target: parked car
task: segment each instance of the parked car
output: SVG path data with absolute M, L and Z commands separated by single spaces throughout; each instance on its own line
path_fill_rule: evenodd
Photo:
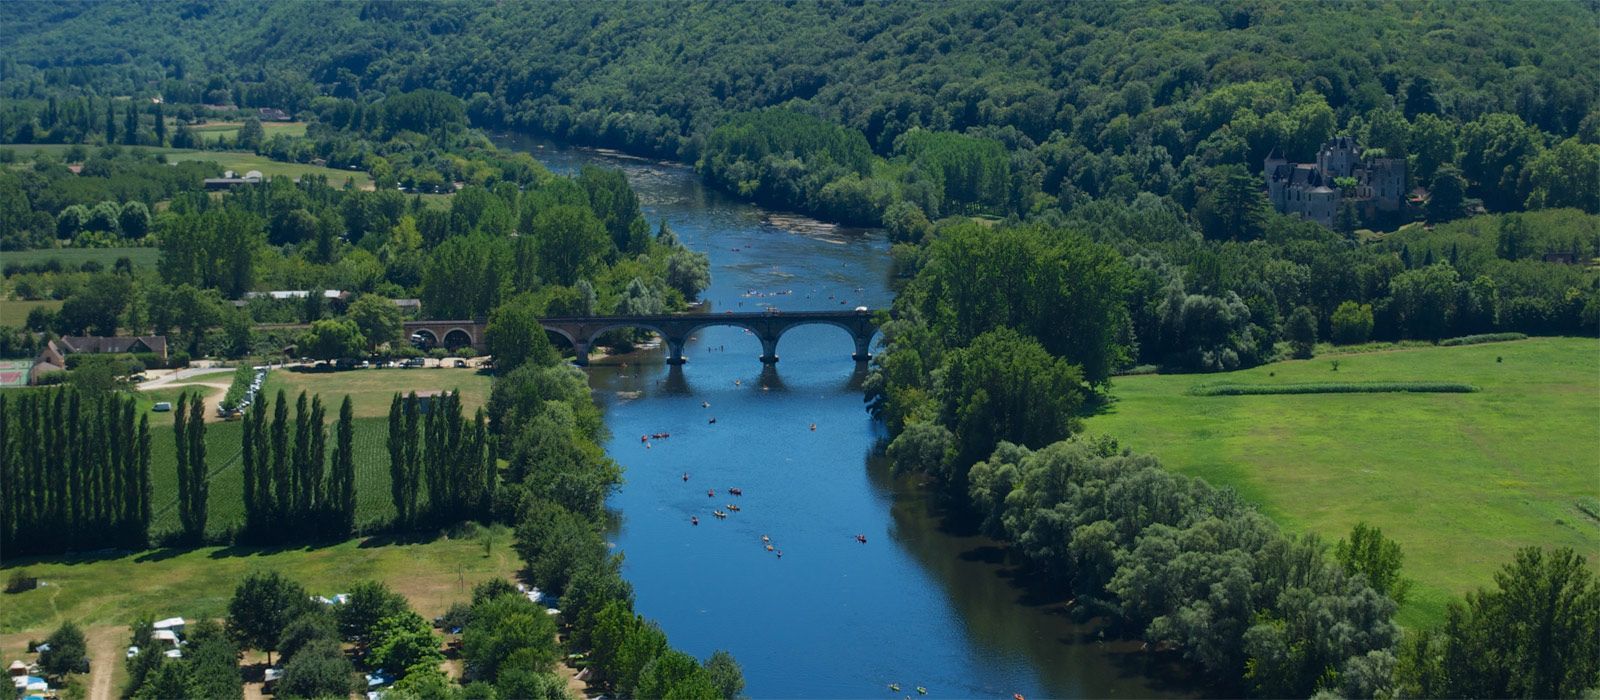
M 426 366 L 426 362 L 424 358 L 409 358 L 402 363 L 402 367 L 407 368 L 421 368 Z
M 172 409 L 172 403 L 163 401 L 155 403 L 151 409 L 155 412 L 170 412 Z
M 453 361 L 452 367 L 459 368 L 464 368 L 468 367 L 467 362 L 463 359 L 457 359 Z

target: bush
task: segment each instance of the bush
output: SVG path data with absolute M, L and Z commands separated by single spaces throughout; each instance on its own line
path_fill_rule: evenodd
M 1364 343 L 1370 338 L 1374 323 L 1373 310 L 1371 304 L 1358 304 L 1353 301 L 1345 301 L 1339 305 L 1330 318 L 1332 342 L 1339 345 L 1346 345 Z
M 8 579 L 5 591 L 7 593 L 18 593 L 31 590 L 37 587 L 37 579 L 29 574 L 27 570 L 23 569 L 19 569 L 12 572 Z
M 1480 390 L 1476 387 L 1468 384 L 1439 382 L 1372 382 L 1368 383 L 1300 383 L 1268 385 L 1231 384 L 1199 385 L 1191 388 L 1189 394 L 1196 396 L 1228 396 L 1306 394 L 1367 393 L 1472 393 Z
M 1527 334 L 1514 332 L 1505 332 L 1501 333 L 1495 333 L 1471 335 L 1441 340 L 1438 345 L 1448 347 L 1461 346 L 1486 343 L 1522 340 L 1527 338 Z
M 297 652 L 285 666 L 276 693 L 281 696 L 311 698 L 322 697 L 345 697 L 352 688 L 353 666 L 343 654 L 337 642 L 332 640 L 320 639 L 308 644 Z

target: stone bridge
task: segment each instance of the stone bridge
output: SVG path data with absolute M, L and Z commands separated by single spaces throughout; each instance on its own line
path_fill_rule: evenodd
M 870 310 L 859 309 L 854 311 L 777 312 L 729 312 L 718 314 L 678 314 L 631 316 L 549 318 L 540 320 L 546 330 L 566 338 L 576 351 L 578 366 L 587 365 L 589 350 L 600 335 L 613 330 L 632 328 L 648 330 L 659 334 L 666 345 L 669 364 L 684 364 L 683 347 L 697 330 L 713 326 L 734 326 L 749 330 L 762 344 L 761 362 L 769 364 L 778 362 L 777 343 L 784 333 L 797 326 L 820 324 L 836 326 L 850 334 L 854 342 L 853 360 L 860 362 L 868 361 L 871 341 L 878 328 Z
M 565 338 L 576 352 L 576 363 L 581 366 L 587 365 L 589 351 L 603 333 L 623 329 L 644 329 L 660 335 L 667 348 L 669 364 L 684 364 L 683 349 L 689 338 L 698 330 L 713 326 L 734 326 L 749 330 L 762 344 L 761 362 L 770 364 L 778 361 L 777 344 L 783 333 L 797 326 L 820 324 L 836 326 L 849 333 L 854 343 L 853 359 L 861 363 L 869 359 L 870 343 L 878 327 L 870 310 L 849 311 L 779 312 L 730 312 L 719 314 L 678 314 L 589 317 L 556 317 L 540 319 L 545 330 Z M 454 348 L 470 346 L 480 351 L 486 350 L 484 322 L 472 320 L 435 320 L 431 321 L 406 321 L 404 325 L 407 338 L 420 337 L 427 345 Z

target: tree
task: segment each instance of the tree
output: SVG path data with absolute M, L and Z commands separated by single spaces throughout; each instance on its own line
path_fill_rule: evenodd
M 352 303 L 346 313 L 348 319 L 353 321 L 371 349 L 399 340 L 403 337 L 403 316 L 399 309 L 390 299 L 373 294 L 364 294 Z
M 1523 189 L 1528 193 L 1524 205 L 1529 209 L 1568 207 L 1578 208 L 1591 214 L 1600 214 L 1600 144 L 1583 144 L 1574 137 L 1563 141 L 1532 159 L 1523 175 L 1524 182 Z
M 944 381 L 940 396 L 940 422 L 950 427 L 954 437 L 953 469 L 945 485 L 953 494 L 967 492 L 967 467 L 986 458 L 1001 440 L 1036 448 L 1066 438 L 1077 424 L 1075 415 L 1086 393 L 1081 369 L 1051 355 L 1036 341 L 1006 327 L 977 336 L 968 347 L 950 352 L 943 365 Z
M 1463 212 L 1466 190 L 1466 182 L 1455 168 L 1447 166 L 1439 169 L 1433 180 L 1425 210 L 1427 219 L 1433 223 L 1445 222 L 1459 217 Z
M 299 338 L 299 350 L 301 355 L 315 359 L 329 360 L 358 357 L 364 352 L 368 345 L 367 340 L 354 321 L 325 319 L 313 322 L 310 329 Z
M 284 629 L 313 605 L 307 592 L 297 583 L 275 572 L 255 572 L 248 575 L 238 586 L 229 604 L 227 618 L 227 632 L 229 637 L 243 647 L 266 651 L 270 657 L 275 650 Z
M 742 692 L 745 683 L 740 666 L 729 651 L 717 650 L 707 660 L 704 665 L 712 686 L 717 690 L 717 695 L 725 700 L 736 700 Z
M 665 276 L 667 285 L 681 293 L 686 300 L 695 300 L 702 291 L 710 285 L 710 273 L 709 258 L 703 253 L 697 253 L 684 248 L 679 248 L 668 255 Z
M 597 270 L 612 245 L 602 224 L 588 208 L 574 206 L 555 206 L 540 212 L 531 220 L 531 233 L 537 241 L 540 274 L 546 279 L 557 284 L 570 286 Z
M 283 630 L 278 639 L 277 648 L 280 663 L 288 663 L 302 649 L 317 641 L 324 640 L 338 643 L 340 639 L 337 622 L 332 615 L 324 609 L 312 608 L 293 619 Z
M 649 663 L 642 671 L 634 695 L 643 698 L 679 698 L 684 699 L 717 697 L 721 692 L 712 682 L 710 675 L 698 663 L 694 658 L 680 651 L 669 650 Z
M 520 295 L 497 307 L 489 316 L 485 336 L 488 352 L 494 356 L 496 371 L 505 374 L 526 364 L 543 367 L 556 364 L 559 358 L 541 323 L 532 300 L 528 295 Z
M 1391 280 L 1391 306 L 1396 316 L 1403 337 L 1436 340 L 1444 337 L 1455 327 L 1460 287 L 1459 276 L 1455 269 L 1444 263 L 1436 264 L 1400 273 Z
M 135 200 L 126 202 L 121 208 L 118 217 L 118 223 L 122 236 L 133 239 L 141 239 L 149 232 L 151 224 L 151 217 L 148 207 L 142 202 Z
M 345 657 L 336 639 L 319 638 L 309 643 L 285 663 L 276 693 L 288 697 L 312 698 L 327 697 L 345 697 L 353 687 L 352 678 L 354 669 L 349 659 Z
M 444 658 L 439 648 L 439 640 L 432 632 L 429 623 L 415 612 L 408 609 L 381 618 L 372 627 L 367 637 L 369 663 L 378 668 L 398 669 L 401 674 L 417 666 L 435 666 Z
M 264 130 L 259 119 L 252 117 L 246 119 L 238 130 L 235 141 L 235 147 L 240 150 L 259 150 L 265 137 Z
M 1361 522 L 1355 525 L 1348 540 L 1341 539 L 1334 548 L 1335 557 L 1347 575 L 1362 574 L 1373 588 L 1380 593 L 1388 596 L 1398 604 L 1405 602 L 1410 586 L 1410 581 L 1400 577 L 1403 556 L 1399 544 L 1384 537 L 1380 529 Z
M 1366 342 L 1371 336 L 1374 321 L 1372 306 L 1368 304 L 1359 304 L 1354 301 L 1344 301 L 1336 308 L 1331 317 L 1331 339 L 1335 344 L 1346 345 Z
M 76 625 L 70 621 L 65 621 L 45 640 L 50 648 L 40 655 L 39 662 L 41 669 L 50 676 L 59 678 L 71 673 L 85 673 L 90 670 L 85 637 Z
M 336 445 L 330 475 L 328 498 L 332 531 L 339 535 L 347 535 L 353 532 L 356 504 L 353 436 L 353 408 L 350 396 L 346 394 L 341 405 L 336 430 Z
M 190 542 L 199 542 L 204 540 L 207 517 L 209 485 L 210 476 L 206 459 L 204 412 L 205 405 L 203 399 L 196 395 L 188 406 L 190 413 L 184 433 L 186 442 L 178 448 L 187 452 L 185 460 L 180 463 L 180 469 L 187 469 L 187 476 L 180 476 L 180 518 L 185 536 Z M 184 408 L 180 399 L 179 412 Z
M 1286 331 L 1287 338 L 1291 344 L 1293 355 L 1296 359 L 1308 359 L 1313 356 L 1317 337 L 1317 323 L 1314 312 L 1308 306 L 1299 306 L 1295 310 L 1288 319 Z
M 1461 171 L 1471 184 L 1471 191 L 1483 200 L 1485 207 L 1492 211 L 1510 211 L 1521 207 L 1526 197 L 1519 194 L 1519 182 L 1528 161 L 1538 154 L 1540 144 L 1538 131 L 1526 125 L 1520 117 L 1508 114 L 1486 114 L 1461 128 Z
M 341 633 L 346 639 L 359 640 L 369 639 L 379 620 L 399 614 L 410 609 L 406 599 L 393 591 L 380 581 L 361 581 L 351 587 L 348 600 L 336 610 Z
M 1222 166 L 1209 173 L 1209 184 L 1196 203 L 1196 215 L 1207 238 L 1221 240 L 1248 241 L 1260 237 L 1266 212 L 1266 201 L 1260 190 L 1259 179 L 1240 166 Z

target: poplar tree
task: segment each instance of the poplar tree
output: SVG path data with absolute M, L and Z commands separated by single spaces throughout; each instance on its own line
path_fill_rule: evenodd
M 408 396 L 404 405 L 405 438 L 404 443 L 404 464 L 405 472 L 403 476 L 405 508 L 402 522 L 407 525 L 414 524 L 418 502 L 421 461 L 420 426 L 419 416 L 420 408 L 418 395 L 413 391 Z
M 241 456 L 243 503 L 245 511 L 245 531 L 253 536 L 261 536 L 260 516 L 261 512 L 259 499 L 256 489 L 258 464 L 255 429 L 256 423 L 253 417 L 259 410 L 247 411 L 243 419 L 241 429 Z
M 123 129 L 123 140 L 126 145 L 138 145 L 138 126 L 139 124 L 137 106 L 131 101 L 127 107 Z
M 173 429 L 175 444 L 176 472 L 179 493 L 178 506 L 181 526 L 184 533 L 192 533 L 192 515 L 189 511 L 190 503 L 189 494 L 191 487 L 189 480 L 191 473 L 189 467 L 190 452 L 188 438 L 188 392 L 180 393 L 174 413 L 174 425 Z
M 187 494 L 179 493 L 188 504 L 189 518 L 184 524 L 185 533 L 191 542 L 200 542 L 204 538 L 207 514 L 207 503 L 209 476 L 206 463 L 204 412 L 204 401 L 197 396 L 190 404 L 189 424 L 187 428 L 189 440 L 188 448 L 189 488 Z
M 325 410 L 319 396 L 314 396 L 311 403 L 311 434 L 310 457 L 308 468 L 310 497 L 308 510 L 300 515 L 310 523 L 326 523 L 327 486 L 325 482 L 326 460 L 326 430 L 324 426 Z
M 317 485 L 310 479 L 310 415 L 306 392 L 302 391 L 297 398 L 295 414 L 295 445 L 293 455 L 293 484 L 294 496 L 292 514 L 297 519 L 302 517 L 311 510 L 311 493 Z
M 286 392 L 280 389 L 276 397 L 271 428 L 273 493 L 274 513 L 273 527 L 281 527 L 287 524 L 293 500 L 293 492 L 290 485 L 288 439 L 288 403 Z
M 353 451 L 353 406 L 350 398 L 347 394 L 341 404 L 330 484 L 329 498 L 332 510 L 336 515 L 332 522 L 336 533 L 342 536 L 353 533 L 356 504 L 355 497 L 355 481 Z
M 397 391 L 392 398 L 388 418 L 388 435 L 387 444 L 390 460 L 391 497 L 396 513 L 396 523 L 404 523 L 404 481 L 405 465 L 403 411 L 403 404 L 401 396 Z
M 118 138 L 116 119 L 114 108 L 114 102 L 108 99 L 106 103 L 106 109 L 104 123 L 104 132 L 106 145 L 114 145 Z

